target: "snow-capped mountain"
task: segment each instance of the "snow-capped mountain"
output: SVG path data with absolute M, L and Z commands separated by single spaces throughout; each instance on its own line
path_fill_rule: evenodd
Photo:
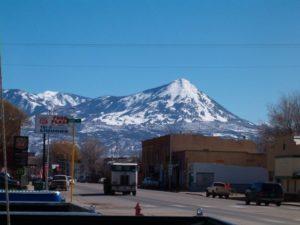
M 74 107 L 91 99 L 89 98 L 80 96 L 72 94 L 62 93 L 51 91 L 46 91 L 42 93 L 36 94 L 32 94 L 25 91 L 20 90 L 16 89 L 4 90 L 4 98 L 6 99 L 19 108 L 26 112 L 28 116 L 33 116 L 37 114 L 47 112 L 50 110 L 55 110 L 61 107 Z
M 182 122 L 190 123 L 199 121 L 204 122 L 211 122 L 215 121 L 222 122 L 237 121 L 249 123 L 228 111 L 216 102 L 200 91 L 186 79 L 178 79 L 169 84 L 156 88 L 147 90 L 136 94 L 123 97 L 118 97 L 110 96 L 97 98 L 80 105 L 77 108 L 77 115 L 81 117 L 85 118 L 89 121 L 98 122 L 102 122 L 107 125 L 116 126 L 132 125 L 153 124 L 161 125 Z
M 150 138 L 170 133 L 200 133 L 206 135 L 210 135 L 237 138 L 245 138 L 255 139 L 257 132 L 257 126 L 247 121 L 240 118 L 227 110 L 207 95 L 199 90 L 186 79 L 178 79 L 168 84 L 131 95 L 120 97 L 112 96 L 108 96 L 91 99 L 75 95 L 47 91 L 40 94 L 32 94 L 18 90 L 10 90 L 5 92 L 5 98 L 25 111 L 31 116 L 46 111 L 55 107 L 57 113 L 67 115 L 75 116 L 83 119 L 79 132 L 80 138 L 91 137 L 96 137 L 102 140 L 107 147 L 113 150 L 119 149 L 122 155 L 129 155 L 133 153 L 137 153 L 141 148 L 141 141 Z M 27 129 L 31 136 L 37 140 L 37 136 L 32 131 Z

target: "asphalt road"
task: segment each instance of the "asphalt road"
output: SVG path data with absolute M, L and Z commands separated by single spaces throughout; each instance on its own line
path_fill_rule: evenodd
M 244 202 L 234 200 L 216 199 L 182 193 L 175 193 L 151 190 L 138 190 L 137 196 L 125 196 L 121 195 L 107 196 L 103 195 L 102 185 L 98 184 L 77 183 L 75 187 L 74 202 L 83 206 L 87 206 L 94 205 L 99 212 L 105 215 L 134 215 L 134 208 L 137 202 L 141 204 L 143 214 L 148 215 L 195 216 L 197 208 L 203 208 L 205 215 L 215 217 L 236 224 L 248 225 L 275 224 L 298 225 L 300 224 L 300 207 L 292 206 L 284 206 L 278 207 L 274 205 L 266 206 L 256 206 L 255 204 L 247 206 Z

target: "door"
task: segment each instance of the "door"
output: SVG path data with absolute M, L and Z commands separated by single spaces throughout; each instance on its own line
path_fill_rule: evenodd
M 120 180 L 120 185 L 125 186 L 129 186 L 129 175 L 121 175 Z
M 214 180 L 214 173 L 206 173 L 198 172 L 196 175 L 196 185 L 198 190 L 196 191 L 205 191 L 207 187 L 211 186 L 213 184 Z

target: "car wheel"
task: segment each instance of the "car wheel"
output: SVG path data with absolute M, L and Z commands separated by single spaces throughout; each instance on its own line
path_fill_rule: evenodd
M 250 205 L 250 201 L 248 200 L 245 201 L 246 205 Z
M 225 198 L 228 199 L 229 197 L 229 195 L 225 195 Z
M 265 206 L 269 206 L 269 202 L 265 202 Z
M 257 205 L 259 205 L 260 207 L 261 204 L 262 203 L 257 201 L 256 204 Z
M 214 193 L 212 193 L 212 197 L 215 198 L 216 196 L 216 194 Z
M 277 202 L 276 204 L 278 207 L 281 206 L 281 202 Z
M 209 197 L 210 195 L 210 194 L 207 190 L 206 192 L 206 197 Z

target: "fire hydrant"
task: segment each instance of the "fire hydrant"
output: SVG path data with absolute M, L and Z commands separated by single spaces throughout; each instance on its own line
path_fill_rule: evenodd
M 139 203 L 137 203 L 135 207 L 135 216 L 143 216 L 143 214 L 141 212 L 142 209 Z

